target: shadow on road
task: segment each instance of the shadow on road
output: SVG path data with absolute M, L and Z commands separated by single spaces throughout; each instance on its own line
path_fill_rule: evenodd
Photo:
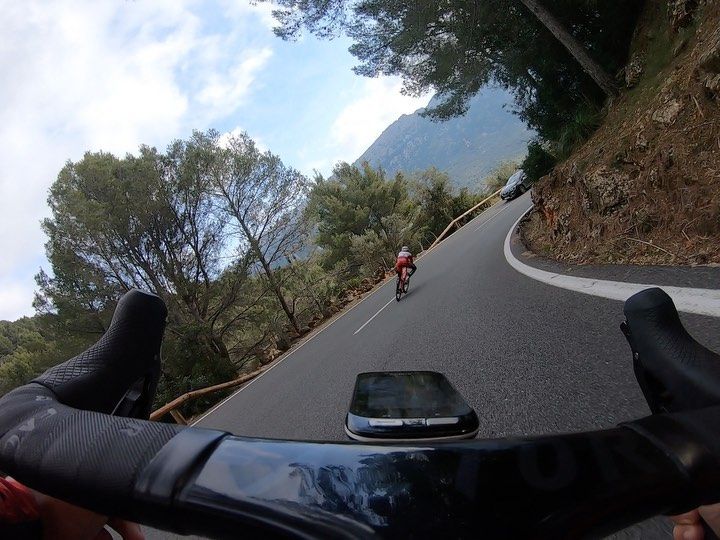
M 408 297 L 412 296 L 420 290 L 422 290 L 424 286 L 424 284 L 413 285 L 412 282 L 408 292 L 402 297 L 404 299 L 407 295 Z

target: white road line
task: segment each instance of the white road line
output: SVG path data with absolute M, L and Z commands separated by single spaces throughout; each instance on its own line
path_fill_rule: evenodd
M 513 224 L 506 237 L 504 247 L 504 254 L 507 261 L 515 270 L 535 280 L 564 289 L 614 300 L 624 301 L 630 296 L 642 290 L 652 287 L 660 287 L 672 298 L 678 310 L 685 312 L 716 317 L 720 317 L 720 290 L 633 283 L 584 278 L 549 272 L 527 265 L 515 257 L 510 247 L 511 238 L 520 221 L 528 213 L 526 212 Z
M 281 357 L 267 370 L 245 384 L 226 398 L 206 412 L 192 423 L 191 426 L 196 424 L 214 412 L 234 397 L 280 364 L 290 356 L 335 323 L 378 292 L 386 285 L 394 281 L 394 276 L 391 276 L 377 286 L 372 292 L 345 311 L 341 313 L 335 318 L 329 321 L 296 347 L 287 352 Z M 485 211 L 474 218 L 462 228 L 479 219 L 484 215 Z M 422 256 L 429 254 L 430 251 L 425 251 Z M 391 299 L 381 310 L 393 301 Z M 436 247 L 442 246 L 443 242 L 440 242 Z M 358 333 L 362 327 L 356 331 L 354 335 Z
M 336 322 L 345 316 L 368 299 L 373 296 L 388 283 L 393 279 L 389 277 L 385 282 L 381 284 L 373 291 L 365 297 L 345 311 L 341 313 L 335 318 L 329 321 L 296 347 L 290 350 L 281 357 L 268 369 L 256 377 L 252 379 L 219 403 L 214 406 L 197 419 L 192 422 L 193 426 L 218 409 L 242 391 L 261 378 L 284 361 L 290 356 L 302 348 L 307 343 L 315 338 Z
M 510 208 L 510 205 L 506 204 L 501 209 L 478 226 L 474 231 L 475 232 L 479 231 L 496 217 L 509 208 Z
M 354 335 L 358 334 L 365 326 L 366 326 L 378 315 L 391 303 L 395 300 L 394 298 L 390 300 L 381 308 L 367 321 L 359 328 L 352 334 Z

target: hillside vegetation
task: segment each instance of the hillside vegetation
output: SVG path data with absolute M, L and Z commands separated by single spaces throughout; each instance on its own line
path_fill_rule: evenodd
M 246 134 L 227 139 L 210 130 L 173 142 L 164 150 L 142 146 L 138 154 L 119 157 L 98 151 L 66 165 L 49 191 L 50 216 L 43 224 L 51 270 L 37 275 L 36 317 L 3 328 L 0 343 L 0 391 L 6 391 L 81 349 L 104 333 L 120 295 L 134 286 L 160 294 L 169 309 L 158 402 L 164 402 L 186 391 L 226 380 L 270 362 L 313 327 L 382 278 L 403 243 L 416 251 L 430 244 L 451 219 L 478 202 L 483 190 L 456 189 L 447 175 L 432 167 L 414 174 L 389 174 L 370 165 L 339 164 L 330 178 L 307 179 L 268 150 L 262 152 Z M 292 39 L 306 29 L 324 39 L 343 32 L 351 37 L 360 75 L 400 75 L 409 94 L 435 91 L 438 97 L 422 115 L 440 120 L 463 116 L 487 86 L 501 87 L 512 96 L 514 113 L 535 133 L 522 166 L 533 180 L 547 174 L 557 161 L 561 164 L 534 189 L 537 209 L 524 233 L 534 248 L 565 259 L 718 263 L 718 147 L 717 102 L 720 41 L 717 4 L 701 6 L 693 19 L 689 12 L 697 2 L 672 0 L 669 12 L 665 3 L 635 0 L 500 0 L 397 2 L 390 0 L 276 0 L 279 36 Z M 433 164 L 448 170 L 463 146 L 427 136 Z M 393 163 L 402 169 L 404 157 L 413 157 L 422 129 L 398 141 Z M 454 125 L 501 139 L 490 117 L 478 127 L 469 118 Z M 481 184 L 500 185 L 516 164 L 504 162 Z M 633 89 L 619 93 L 612 75 L 620 72 Z M 182 412 L 190 415 L 208 404 L 195 402 Z M 469 143 L 468 162 L 483 152 Z M 417 127 L 424 119 L 412 117 L 402 120 Z M 470 165 L 480 179 L 479 165 Z
M 418 251 L 431 243 L 453 218 L 477 203 L 485 194 L 453 189 L 447 176 L 432 168 L 412 176 L 398 174 L 388 178 L 382 170 L 339 163 L 330 179 L 309 180 L 268 152 L 261 152 L 246 134 L 226 139 L 212 131 L 174 142 L 163 152 L 143 146 L 137 156 L 118 157 L 107 153 L 87 153 L 80 161 L 67 163 L 50 189 L 49 203 L 52 214 L 42 225 L 49 239 L 46 248 L 53 273 L 42 271 L 36 277 L 39 289 L 34 305 L 39 315 L 11 323 L 0 320 L 0 394 L 27 382 L 47 368 L 82 351 L 107 330 L 117 300 L 131 287 L 158 293 L 169 308 L 157 404 L 162 404 L 185 392 L 235 378 L 272 361 L 299 338 L 385 276 L 402 244 Z M 190 415 L 207 407 L 208 400 L 187 404 L 182 412 Z
M 720 264 L 720 59 L 720 7 L 716 2 L 700 3 L 674 0 L 667 2 L 647 2 L 634 34 L 630 59 L 623 74 L 623 82 L 630 87 L 606 108 L 604 121 L 586 143 L 534 187 L 533 197 L 536 207 L 524 229 L 524 239 L 534 251 L 566 261 L 655 264 Z

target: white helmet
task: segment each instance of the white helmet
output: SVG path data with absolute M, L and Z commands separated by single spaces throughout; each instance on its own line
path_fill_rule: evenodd
M 402 246 L 401 251 L 408 252 L 409 252 L 409 248 L 406 246 Z

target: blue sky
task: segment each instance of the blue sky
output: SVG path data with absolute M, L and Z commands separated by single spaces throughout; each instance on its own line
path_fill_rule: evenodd
M 85 151 L 134 152 L 142 143 L 164 148 L 174 139 L 187 137 L 193 129 L 216 129 L 222 132 L 247 131 L 262 147 L 280 155 L 284 162 L 310 175 L 316 170 L 327 175 L 336 161 L 354 161 L 394 119 L 427 104 L 429 96 L 403 97 L 399 79 L 366 79 L 353 74 L 348 40 L 319 41 L 307 36 L 291 44 L 274 37 L 269 5 L 252 6 L 248 0 L 24 0 L 0 0 L 0 71 L 3 80 L 0 91 L 0 320 L 32 314 L 33 277 L 41 266 L 50 270 L 44 255 L 44 238 L 38 222 L 50 214 L 46 204 L 47 191 L 65 161 L 80 159 Z

